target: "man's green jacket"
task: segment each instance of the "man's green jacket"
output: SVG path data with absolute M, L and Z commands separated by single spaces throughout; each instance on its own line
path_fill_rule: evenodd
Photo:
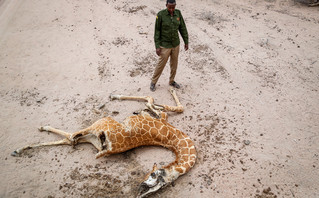
M 165 9 L 160 11 L 157 15 L 156 19 L 155 28 L 154 38 L 155 44 L 156 49 L 161 47 L 168 48 L 173 48 L 179 45 L 180 43 L 178 32 L 179 31 L 184 41 L 185 45 L 188 44 L 188 34 L 185 22 L 180 11 L 180 10 L 175 9 L 172 17 L 168 11 L 169 10 Z

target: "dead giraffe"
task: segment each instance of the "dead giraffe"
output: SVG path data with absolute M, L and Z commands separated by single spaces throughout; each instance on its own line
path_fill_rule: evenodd
M 194 166 L 196 159 L 196 152 L 194 144 L 190 137 L 185 134 L 174 127 L 167 122 L 167 114 L 163 112 L 183 112 L 183 108 L 176 94 L 175 90 L 171 89 L 170 91 L 178 106 L 158 105 L 154 104 L 154 100 L 151 96 L 142 97 L 134 96 L 112 95 L 110 97 L 111 99 L 126 100 L 139 100 L 146 101 L 147 109 L 143 110 L 140 114 L 131 116 L 125 119 L 123 123 L 119 123 L 110 117 L 102 118 L 89 127 L 72 134 L 53 128 L 49 126 L 40 127 L 39 131 L 46 131 L 55 133 L 65 137 L 65 139 L 52 142 L 29 145 L 16 150 L 10 155 L 17 156 L 24 150 L 42 146 L 61 145 L 75 145 L 79 143 L 91 143 L 97 148 L 98 152 L 95 158 L 123 152 L 140 146 L 151 145 L 158 145 L 169 149 L 175 153 L 176 157 L 175 161 L 166 166 L 158 169 L 155 163 L 153 169 L 145 178 L 139 186 L 137 198 L 141 198 L 155 192 L 171 183 L 180 176 L 188 172 Z

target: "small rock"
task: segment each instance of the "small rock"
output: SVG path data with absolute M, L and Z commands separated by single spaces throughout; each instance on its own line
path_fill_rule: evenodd
M 103 104 L 99 106 L 98 109 L 101 109 L 105 107 L 105 104 Z
M 244 144 L 247 145 L 251 144 L 250 143 L 250 141 L 248 140 L 244 140 Z
M 93 109 L 93 112 L 96 114 L 101 114 L 101 112 L 99 110 L 95 109 Z

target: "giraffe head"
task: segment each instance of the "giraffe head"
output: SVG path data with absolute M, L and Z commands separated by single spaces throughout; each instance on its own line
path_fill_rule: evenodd
M 142 198 L 148 195 L 157 191 L 168 184 L 169 182 L 166 181 L 166 173 L 165 169 L 158 169 L 156 164 L 154 164 L 153 169 L 145 178 L 143 182 L 141 183 L 139 187 L 138 194 L 137 198 Z

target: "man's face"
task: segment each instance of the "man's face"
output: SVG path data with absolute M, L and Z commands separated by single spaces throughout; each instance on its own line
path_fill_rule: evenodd
M 176 3 L 172 4 L 170 3 L 169 2 L 166 6 L 170 14 L 173 14 L 174 11 L 176 6 Z

